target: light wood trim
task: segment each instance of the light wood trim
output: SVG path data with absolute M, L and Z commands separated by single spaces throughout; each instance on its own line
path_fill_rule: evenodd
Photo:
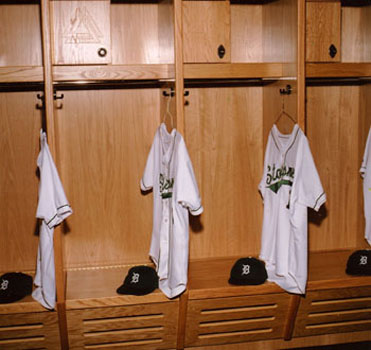
M 0 83 L 21 82 L 43 82 L 43 67 L 39 66 L 23 66 L 21 67 L 0 67 Z
M 333 77 L 338 77 L 342 78 L 351 77 L 371 77 L 371 63 L 306 63 L 306 77 L 310 78 Z
M 97 66 L 53 66 L 53 77 L 54 81 L 59 81 L 82 80 L 86 81 L 93 80 L 134 80 L 157 79 L 172 79 L 174 76 L 174 66 L 171 64 L 143 64 L 139 65 L 119 65 Z
M 297 122 L 301 129 L 305 132 L 306 125 L 305 124 L 305 60 L 305 46 L 306 38 L 305 40 L 306 20 L 306 5 L 305 0 L 298 0 L 298 21 L 297 56 Z
M 283 76 L 283 67 L 282 63 L 237 63 L 231 64 L 226 63 L 222 64 L 184 64 L 184 78 L 189 79 L 228 78 L 279 78 Z
M 174 8 L 174 39 L 175 61 L 175 88 L 176 110 L 176 120 L 177 130 L 184 136 L 185 125 L 184 116 L 184 76 L 183 53 L 183 15 L 182 0 L 174 0 L 173 4 Z

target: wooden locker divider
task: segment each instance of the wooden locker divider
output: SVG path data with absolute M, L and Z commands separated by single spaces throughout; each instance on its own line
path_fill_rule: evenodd
M 50 0 L 41 0 L 41 14 L 42 32 L 43 54 L 44 80 L 44 99 L 46 126 L 46 130 L 50 151 L 56 163 L 58 167 L 58 156 L 56 146 L 56 139 L 54 113 L 54 95 L 52 71 L 52 48 L 51 27 Z M 55 268 L 55 274 L 56 284 L 58 320 L 60 335 L 61 349 L 68 349 L 68 342 L 67 325 L 65 305 L 65 274 L 63 268 L 63 255 L 62 236 L 61 224 L 54 229 L 54 246 Z

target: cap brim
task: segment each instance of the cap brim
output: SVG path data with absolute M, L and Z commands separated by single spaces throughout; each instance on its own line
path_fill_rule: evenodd
M 117 289 L 117 293 L 119 294 L 128 295 L 137 295 L 137 296 L 150 294 L 151 293 L 156 289 L 156 287 L 154 288 L 144 290 L 142 289 L 138 289 L 127 287 L 129 286 L 122 285 Z

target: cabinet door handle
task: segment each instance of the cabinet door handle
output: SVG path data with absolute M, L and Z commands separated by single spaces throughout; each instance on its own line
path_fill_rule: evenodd
M 336 56 L 337 52 L 337 49 L 336 48 L 332 43 L 329 48 L 329 54 L 331 58 L 334 58 Z
M 226 51 L 224 46 L 222 45 L 221 44 L 218 48 L 218 55 L 221 60 L 224 56 Z
M 104 48 L 99 48 L 98 51 L 98 55 L 101 57 L 105 57 L 107 54 L 107 50 Z

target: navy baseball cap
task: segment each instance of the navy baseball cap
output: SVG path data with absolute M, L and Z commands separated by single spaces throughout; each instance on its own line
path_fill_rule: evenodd
M 22 273 L 10 272 L 11 273 L 6 273 L 0 276 L 0 304 L 5 303 L 11 303 L 22 299 L 26 296 L 32 293 L 33 280 L 31 276 Z
M 348 259 L 346 269 L 346 273 L 350 275 L 371 275 L 371 250 L 357 250 L 350 255 Z
M 266 281 L 267 277 L 267 273 L 265 267 L 265 263 L 262 261 L 252 257 L 238 259 L 233 266 L 230 273 L 229 283 L 235 285 L 257 285 L 262 284 Z
M 145 295 L 150 293 L 154 291 L 158 286 L 158 277 L 156 271 L 151 267 L 142 265 L 133 267 L 129 270 L 127 275 L 122 285 L 117 289 L 117 293 L 121 294 L 136 295 Z

